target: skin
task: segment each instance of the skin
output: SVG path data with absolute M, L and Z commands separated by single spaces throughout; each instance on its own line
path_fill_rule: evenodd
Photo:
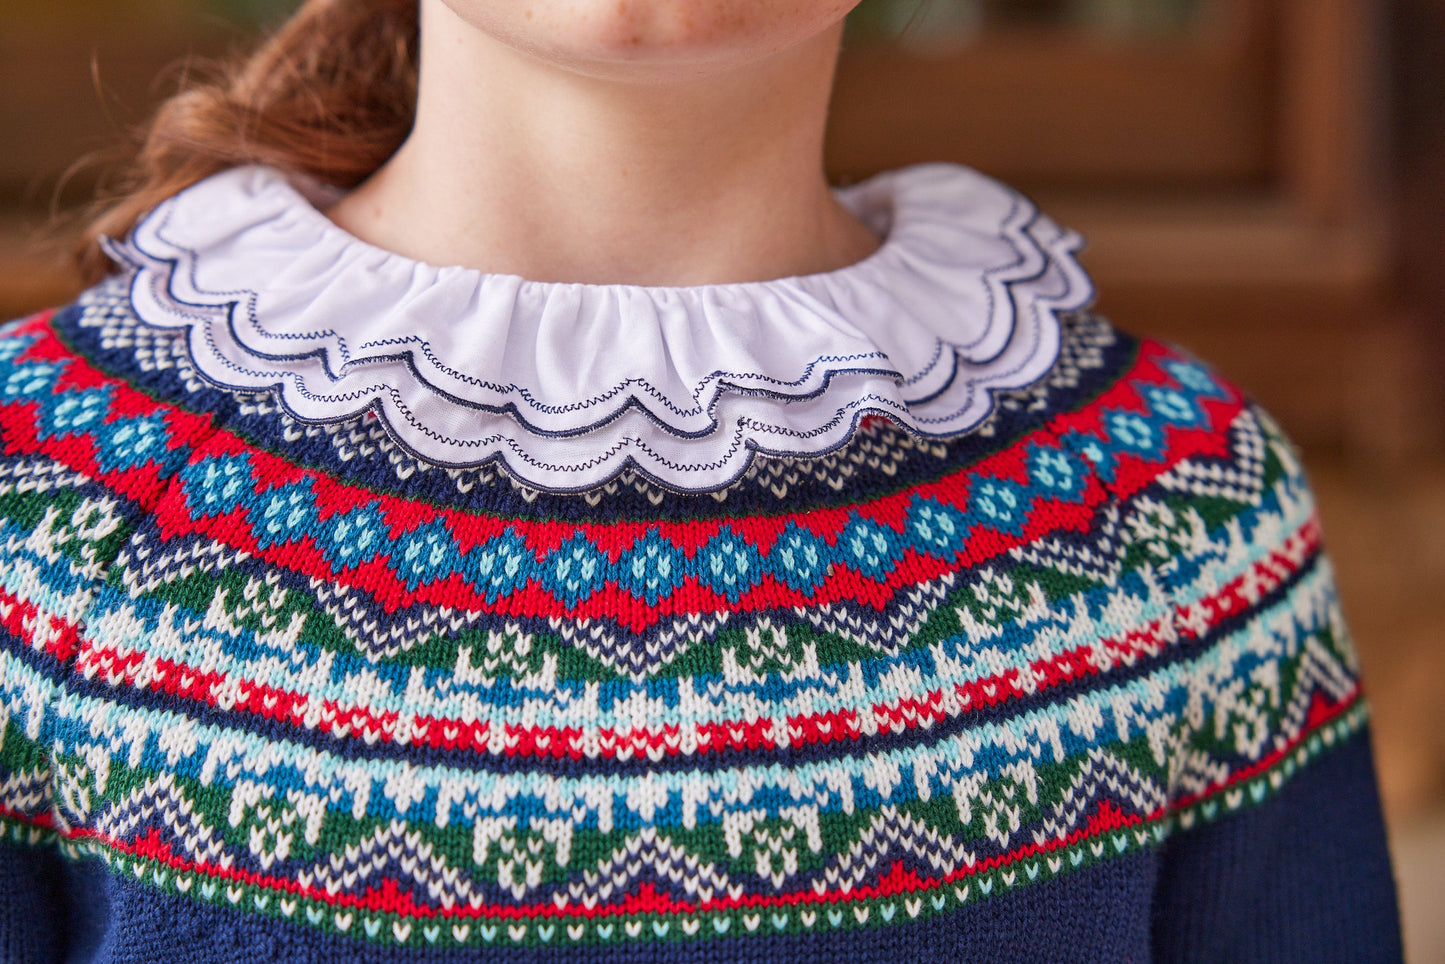
M 858 0 L 422 0 L 421 79 L 416 126 L 406 143 L 378 173 L 327 212 L 341 227 L 369 242 L 417 260 L 545 281 L 675 286 L 761 280 L 837 269 L 867 257 L 880 242 L 833 199 L 823 175 L 823 130 L 844 17 Z

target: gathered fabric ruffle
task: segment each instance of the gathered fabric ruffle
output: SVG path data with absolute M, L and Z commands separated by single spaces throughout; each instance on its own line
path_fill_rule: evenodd
M 147 325 L 184 330 L 190 355 L 203 378 L 232 391 L 271 391 L 295 418 L 330 423 L 374 412 L 400 444 L 430 463 L 463 467 L 495 459 L 526 484 L 549 491 L 595 488 L 629 465 L 678 491 L 711 491 L 735 481 L 756 454 L 818 456 L 848 441 L 863 415 L 882 414 L 923 437 L 950 437 L 969 432 L 987 417 L 997 391 L 1023 388 L 1041 378 L 1058 359 L 1060 314 L 1087 306 L 1094 290 L 1076 255 L 1083 239 L 1055 224 L 1019 193 L 963 166 L 931 164 L 890 172 L 836 192 L 839 200 L 885 239 L 867 259 L 836 271 L 757 282 L 679 287 L 546 283 L 459 267 L 436 267 L 386 251 L 346 233 L 317 209 L 323 191 L 266 166 L 238 167 L 206 179 L 158 206 L 126 240 L 107 244 L 112 257 L 130 273 L 133 310 Z

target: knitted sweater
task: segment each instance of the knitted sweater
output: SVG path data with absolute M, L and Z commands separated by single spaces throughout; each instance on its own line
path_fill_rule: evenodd
M 1017 195 L 962 168 L 899 171 L 839 195 L 887 238 L 870 260 L 828 275 L 693 290 L 551 285 L 408 262 L 340 234 L 312 205 L 320 191 L 261 168 L 227 172 L 167 202 L 112 251 L 123 269 L 69 306 L 0 329 L 0 955 L 6 961 L 818 962 L 1399 960 L 1400 940 L 1357 669 L 1299 458 L 1268 417 L 1210 369 L 1176 349 L 1121 333 L 1087 309 L 1093 291 L 1072 255 L 1080 243 Z

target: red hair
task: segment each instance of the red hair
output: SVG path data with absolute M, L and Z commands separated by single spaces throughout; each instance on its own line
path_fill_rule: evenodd
M 109 196 L 100 201 L 79 242 L 75 256 L 84 283 L 92 284 L 115 268 L 100 247 L 100 237 L 125 237 L 148 211 L 167 198 L 222 169 L 249 163 L 263 163 L 349 190 L 378 169 L 401 145 L 414 123 L 417 81 L 418 0 L 307 0 L 288 22 L 253 52 L 221 67 L 215 80 L 193 83 L 163 103 L 150 121 Z

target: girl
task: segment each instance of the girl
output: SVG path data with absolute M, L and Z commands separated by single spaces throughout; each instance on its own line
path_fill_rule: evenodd
M 960 166 L 911 167 L 835 193 L 820 173 L 826 106 L 847 0 L 419 0 L 363 0 L 314 0 L 227 81 L 178 96 L 156 118 L 127 194 L 95 222 L 81 256 L 95 283 L 74 305 L 8 326 L 0 336 L 0 826 L 0 943 L 6 961 L 1246 961 L 1398 960 L 1401 949 L 1357 670 L 1297 457 L 1269 418 L 1199 362 L 1095 317 L 1077 238 L 1013 191 Z

